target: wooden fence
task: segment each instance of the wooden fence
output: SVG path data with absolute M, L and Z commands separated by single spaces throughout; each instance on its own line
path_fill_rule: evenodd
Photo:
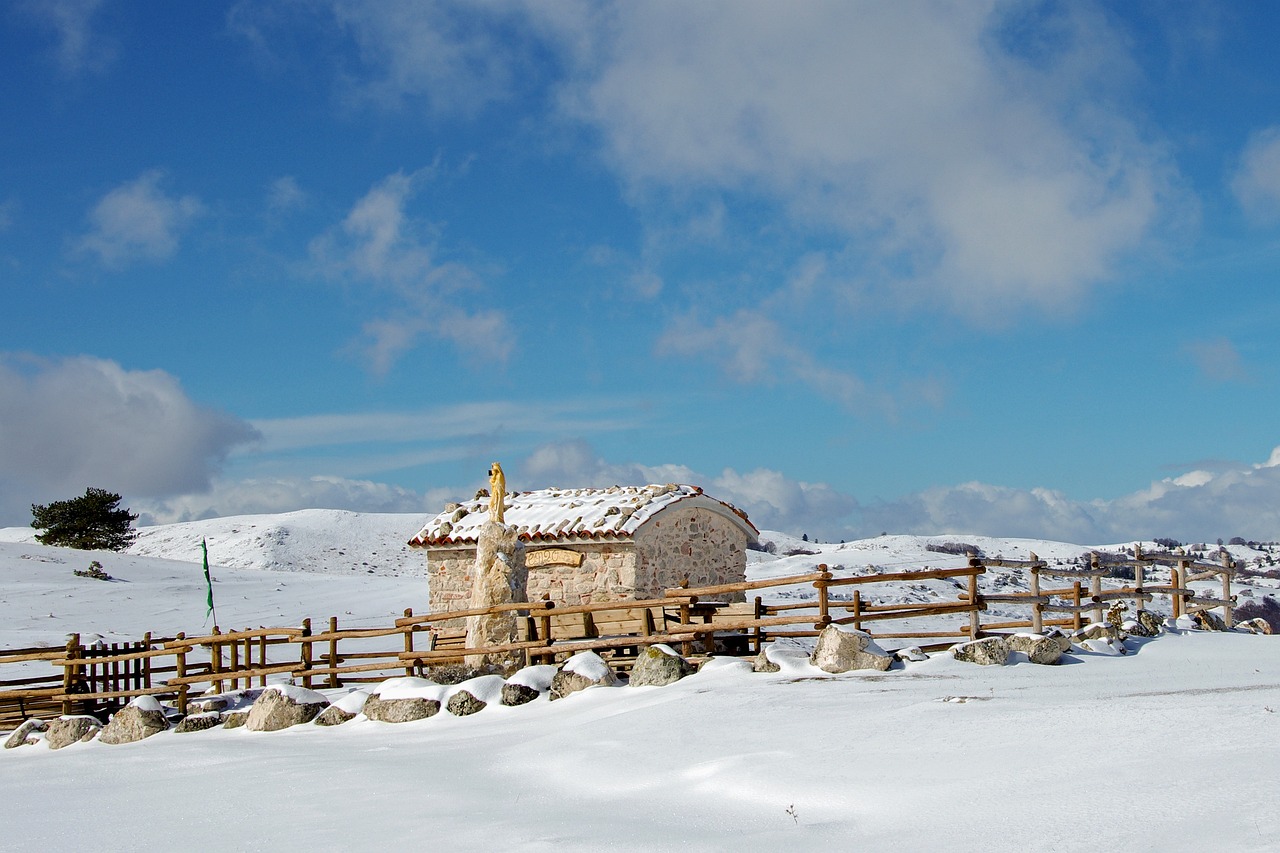
M 194 692 L 220 692 L 266 684 L 270 677 L 286 677 L 308 688 L 334 688 L 402 675 L 426 675 L 433 667 L 464 662 L 468 656 L 523 651 L 531 662 L 553 662 L 583 650 L 597 651 L 624 669 L 643 646 L 665 642 L 688 656 L 758 653 L 764 643 L 774 639 L 814 637 L 829 624 L 850 625 L 880 640 L 923 640 L 922 649 L 935 650 L 987 633 L 1027 628 L 1038 631 L 1053 625 L 1080 627 L 1087 611 L 1099 622 L 1109 601 L 1128 600 L 1140 608 L 1158 594 L 1172 598 L 1174 616 L 1220 606 L 1230 626 L 1232 565 L 1213 567 L 1180 557 L 1144 556 L 1140 550 L 1124 564 L 1135 568 L 1133 585 L 1104 591 L 1101 578 L 1110 572 L 1094 559 L 1089 568 L 1052 567 L 1032 554 L 1027 562 L 970 558 L 965 567 L 834 577 L 824 564 L 811 573 L 697 588 L 669 588 L 661 598 L 566 605 L 544 600 L 470 610 L 416 615 L 409 609 L 390 626 L 342 629 L 336 616 L 319 632 L 308 618 L 298 627 L 276 627 L 165 638 L 147 635 L 139 642 L 84 646 L 75 634 L 64 649 L 19 649 L 0 651 L 0 674 L 19 674 L 0 681 L 0 731 L 30 716 L 75 713 L 109 713 L 135 696 L 154 695 L 173 701 L 182 714 Z M 458 622 L 465 616 L 513 612 L 519 628 L 517 641 L 499 646 L 468 648 Z M 880 601 L 863 590 L 875 584 L 910 584 L 930 580 L 958 585 L 958 598 L 909 603 Z M 977 581 L 990 567 L 1018 567 L 1030 572 L 1030 592 L 980 595 Z M 983 623 L 982 616 L 992 604 L 1028 609 L 1027 619 Z M 1220 577 L 1223 598 L 1197 595 L 1187 584 Z M 1170 584 L 1145 584 L 1151 565 L 1170 562 Z M 765 589 L 780 593 L 767 605 L 761 597 L 734 603 L 726 601 Z M 1070 588 L 1044 588 L 1045 578 L 1074 579 Z M 921 630 L 914 621 L 932 618 L 931 630 Z M 959 619 L 952 627 L 939 616 Z M 33 674 L 42 663 L 52 669 Z M 797 599 L 778 601 L 789 592 Z

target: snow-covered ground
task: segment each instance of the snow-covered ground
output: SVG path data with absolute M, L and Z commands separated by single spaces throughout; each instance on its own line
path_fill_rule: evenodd
M 1280 639 L 1264 636 L 1178 632 L 1149 641 L 1130 639 L 1127 657 L 1076 652 L 1058 666 L 976 667 L 939 655 L 883 673 L 828 676 L 797 657 L 779 674 L 752 673 L 742 661 L 715 661 L 696 675 L 664 688 L 598 688 L 552 703 L 548 701 L 395 725 L 358 720 L 332 729 L 305 726 L 274 734 L 222 729 L 179 735 L 169 731 L 130 745 L 79 744 L 54 752 L 39 746 L 0 751 L 0 850 L 155 849 L 179 845 L 237 850 L 363 849 L 408 846 L 550 850 L 766 850 L 814 848 L 884 850 L 1275 850 L 1280 835 Z M 417 551 L 398 564 L 382 560 L 417 530 L 421 517 L 340 515 L 347 532 L 332 535 L 319 511 L 147 529 L 132 554 L 89 553 L 39 547 L 23 529 L 0 530 L 0 646 L 61 645 L 70 630 L 127 640 L 143 632 L 198 631 L 206 623 L 198 538 L 208 537 L 222 627 L 287 624 L 337 613 L 345 624 L 385 624 L 405 607 L 425 607 L 426 587 Z M 842 545 L 817 545 L 767 532 L 776 554 L 752 553 L 749 577 L 782 577 L 825 563 L 839 574 L 957 564 L 964 559 L 926 550 L 930 544 L 963 541 L 1009 558 L 1075 559 L 1087 546 L 967 537 L 885 537 Z M 72 575 L 94 558 L 118 581 L 103 582 Z M 896 594 L 954 597 L 954 587 L 938 584 Z M 1013 570 L 992 573 L 984 583 L 1021 586 Z M 1251 593 L 1274 594 L 1274 581 L 1261 580 Z

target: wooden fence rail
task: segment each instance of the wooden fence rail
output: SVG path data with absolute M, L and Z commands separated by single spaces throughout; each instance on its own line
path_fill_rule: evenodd
M 32 715 L 80 712 L 106 713 L 137 695 L 169 697 L 184 714 L 192 694 L 202 689 L 219 692 L 268 683 L 271 677 L 287 678 L 308 687 L 334 688 L 402 675 L 425 674 L 430 667 L 463 662 L 468 656 L 523 651 L 531 661 L 552 661 L 583 650 L 598 651 L 624 667 L 642 645 L 668 642 L 686 654 L 753 654 L 770 639 L 812 637 L 830 624 L 851 625 L 879 639 L 931 640 L 922 648 L 935 649 L 988 632 L 1055 626 L 1081 627 L 1086 612 L 1100 622 L 1106 603 L 1122 599 L 1141 609 L 1157 595 L 1170 597 L 1175 615 L 1220 607 L 1230 625 L 1232 565 L 1212 566 L 1186 558 L 1148 557 L 1135 548 L 1133 584 L 1104 591 L 1101 580 L 1114 569 L 1101 567 L 1095 555 L 1088 569 L 1050 566 L 1033 554 L 1028 561 L 970 558 L 967 565 L 955 568 L 871 573 L 837 578 L 823 564 L 814 572 L 738 583 L 668 589 L 658 598 L 565 605 L 544 599 L 485 608 L 415 615 L 411 608 L 389 626 L 340 628 L 337 617 L 329 617 L 326 630 L 315 631 L 309 618 L 299 626 L 270 627 L 166 638 L 147 636 L 135 643 L 84 646 L 75 634 L 63 649 L 0 649 L 0 674 L 16 674 L 0 681 L 0 731 Z M 466 616 L 513 613 L 520 628 L 520 640 L 499 646 L 468 648 L 459 624 Z M 961 585 L 955 599 L 908 603 L 878 602 L 865 592 L 870 585 L 942 580 Z M 1017 567 L 1029 573 L 1030 592 L 981 595 L 978 580 L 991 567 Z M 767 604 L 757 595 L 752 602 L 728 603 L 723 598 L 784 587 L 808 587 L 813 597 Z M 980 621 L 991 604 L 1028 609 L 1026 620 Z M 1147 568 L 1161 560 L 1171 563 L 1169 584 L 1145 584 Z M 913 620 L 954 616 L 965 618 L 955 629 L 913 627 Z M 1197 593 L 1188 584 L 1218 578 L 1223 582 L 1221 599 Z M 1071 587 L 1041 588 L 1041 578 L 1073 579 Z M 401 641 L 379 647 L 376 640 L 399 636 Z M 42 663 L 53 669 L 35 672 Z

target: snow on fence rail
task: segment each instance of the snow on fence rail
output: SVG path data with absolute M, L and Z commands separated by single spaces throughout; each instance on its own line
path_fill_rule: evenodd
M 1037 632 L 1053 626 L 1081 628 L 1087 611 L 1099 622 L 1108 601 L 1132 601 L 1139 610 L 1157 594 L 1170 597 L 1174 617 L 1220 607 L 1227 627 L 1231 627 L 1233 564 L 1224 556 L 1223 566 L 1201 564 L 1180 555 L 1146 555 L 1137 547 L 1133 558 L 1104 569 L 1094 554 L 1088 569 L 1051 566 L 1033 555 L 1026 562 L 973 557 L 962 567 L 834 577 L 824 564 L 807 574 L 703 587 L 667 589 L 661 598 L 560 605 L 546 599 L 477 609 L 415 615 L 410 608 L 390 626 L 340 629 L 337 617 L 329 617 L 326 631 L 315 632 L 309 617 L 298 627 L 275 627 L 167 638 L 145 635 L 141 642 L 83 645 L 75 634 L 63 649 L 0 649 L 0 726 L 2 730 L 34 715 L 108 712 L 139 695 L 169 697 L 183 714 L 196 687 L 221 692 L 286 675 L 304 686 L 333 688 L 400 675 L 421 675 L 434 666 L 461 663 L 469 656 L 525 650 L 531 662 L 551 662 L 583 650 L 597 651 L 624 668 L 643 646 L 661 642 L 680 648 L 684 655 L 759 653 L 762 644 L 772 639 L 815 637 L 829 624 L 849 625 L 883 639 L 933 640 L 921 647 L 933 651 L 987 633 L 1028 628 Z M 878 603 L 860 589 L 871 584 L 919 582 L 923 580 L 965 581 L 956 601 Z M 459 623 L 466 616 L 514 611 L 522 638 L 506 645 L 468 648 Z M 977 580 L 992 567 L 1019 568 L 1029 573 L 1030 591 L 1004 594 L 980 593 Z M 761 597 L 735 603 L 719 600 L 748 592 L 810 586 L 813 599 L 766 604 Z M 1134 568 L 1133 585 L 1104 591 L 1101 582 L 1118 565 Z M 1028 609 L 1026 619 L 981 622 L 992 604 Z M 1154 564 L 1170 564 L 1169 584 L 1147 585 L 1147 573 Z M 1189 583 L 1220 579 L 1222 598 L 1198 594 Z M 1073 579 L 1071 587 L 1042 588 L 1043 578 Z M 962 617 L 954 629 L 938 626 L 939 618 Z M 832 598 L 831 591 L 853 588 L 847 598 Z M 934 621 L 927 631 L 911 623 L 924 618 Z M 390 637 L 400 637 L 395 649 L 385 648 Z M 42 662 L 53 670 L 31 673 Z

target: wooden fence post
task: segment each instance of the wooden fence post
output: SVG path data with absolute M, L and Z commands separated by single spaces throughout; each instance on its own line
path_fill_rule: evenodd
M 1222 555 L 1223 570 L 1221 574 L 1222 581 L 1223 619 L 1226 629 L 1231 629 L 1234 623 L 1233 619 L 1234 615 L 1231 601 L 1232 595 L 1231 579 L 1234 568 L 1234 564 L 1229 554 L 1224 551 Z
M 862 630 L 861 619 L 861 601 L 860 590 L 855 589 L 853 593 L 852 609 L 854 618 L 853 625 L 856 630 Z
M 980 613 L 981 603 L 978 592 L 978 574 L 984 569 L 981 561 L 975 556 L 970 556 L 969 563 L 971 571 L 968 577 L 968 598 L 971 606 L 969 632 L 971 641 L 981 638 L 981 628 Z
M 1080 610 L 1082 599 L 1082 587 L 1081 582 L 1077 580 L 1073 585 L 1073 604 L 1075 608 L 1073 616 L 1074 631 L 1080 631 L 1083 627 L 1083 623 L 1082 614 Z
M 310 671 L 312 667 L 312 643 L 310 639 L 312 632 L 310 616 L 303 619 L 301 628 L 302 634 L 300 641 L 300 664 L 304 674 L 302 678 L 302 686 L 309 689 L 312 685 Z
M 222 671 L 221 662 L 221 645 L 214 639 L 210 644 L 210 663 L 211 681 L 217 693 L 223 693 L 224 684 L 222 680 L 217 677 Z M 217 637 L 220 633 L 220 628 L 215 625 L 212 630 L 212 636 Z
M 268 644 L 267 637 L 264 633 L 259 639 L 259 648 L 260 664 L 264 670 L 267 666 L 267 657 Z M 265 687 L 267 683 L 268 674 L 264 673 L 260 677 L 260 686 Z M 246 645 L 250 644 L 252 639 L 246 639 Z M 246 688 L 248 685 L 248 680 L 246 680 Z M 246 657 L 248 656 L 246 649 Z
M 1135 544 L 1135 551 L 1134 587 L 1136 592 L 1136 603 L 1135 610 L 1139 612 L 1145 609 L 1145 601 L 1143 597 L 1145 580 L 1145 561 L 1141 546 L 1140 544 Z
M 72 702 L 69 696 L 78 679 L 79 671 L 79 665 L 72 664 L 63 667 L 63 687 L 62 714 L 69 715 L 73 713 Z M 69 662 L 83 657 L 83 650 L 80 644 L 80 635 L 76 633 L 71 635 L 66 644 L 66 658 Z
M 152 658 L 149 656 L 140 660 L 141 668 L 141 687 L 149 690 L 152 686 Z M 150 651 L 152 648 L 152 632 L 146 632 L 144 636 L 143 645 L 143 651 Z
M 328 660 L 328 666 L 331 671 L 328 676 L 328 687 L 335 688 L 340 686 L 336 670 L 338 663 L 338 659 L 337 638 L 332 634 L 336 634 L 338 627 L 338 620 L 336 616 L 330 616 L 329 629 L 331 636 L 329 645 Z
M 1095 606 L 1093 609 L 1093 621 L 1096 623 L 1102 623 L 1104 618 L 1101 601 L 1096 598 L 1101 595 L 1101 577 L 1096 574 L 1089 577 L 1090 587 L 1090 596 L 1094 598 L 1095 602 Z M 1101 566 L 1098 554 L 1095 552 L 1091 554 L 1090 567 L 1092 571 L 1101 571 Z
M 1035 633 L 1043 633 L 1043 603 L 1037 600 L 1033 602 L 1032 613 L 1032 628 Z M 1030 570 L 1030 594 L 1038 599 L 1040 595 L 1040 581 L 1039 566 L 1033 565 Z M 1034 564 L 1038 558 L 1033 551 L 1029 557 Z
M 176 676 L 180 682 L 178 686 L 177 709 L 184 717 L 187 713 L 187 699 L 190 686 L 183 680 L 186 676 L 186 659 L 188 648 L 185 644 L 179 646 L 175 656 Z M 175 638 L 179 641 L 186 640 L 185 632 L 179 632 Z
M 761 651 L 763 636 L 763 629 L 758 623 L 753 630 L 753 652 L 758 655 Z M 754 617 L 757 621 L 763 616 L 763 601 L 761 596 L 756 596 L 754 600 Z
M 813 583 L 818 592 L 819 624 L 815 627 L 820 629 L 830 623 L 828 585 L 831 575 L 826 564 L 819 564 L 817 568 L 823 575 L 822 579 L 815 580 Z
M 682 625 L 689 624 L 691 619 L 690 614 L 690 599 L 686 597 L 680 599 L 679 611 L 680 613 L 680 621 Z M 682 648 L 681 652 L 684 657 L 689 657 L 692 653 L 692 643 L 689 639 L 682 642 Z M 682 584 L 682 587 L 687 587 L 687 577 Z
M 1176 591 L 1182 588 L 1183 567 L 1186 565 L 1186 561 L 1179 560 L 1177 567 L 1171 567 L 1171 586 L 1175 591 L 1171 594 L 1172 602 L 1172 615 L 1175 620 L 1182 615 L 1183 603 L 1183 596 Z
M 229 643 L 228 652 L 228 664 L 227 671 L 231 673 L 236 673 L 240 670 L 239 653 L 239 645 L 238 641 L 233 641 Z M 239 677 L 232 677 L 230 681 L 230 690 L 235 692 L 239 687 Z M 221 645 L 219 644 L 218 658 L 219 666 L 221 665 Z
M 411 654 L 414 652 L 414 627 L 412 624 L 404 625 L 404 652 Z M 411 676 L 414 674 L 414 663 L 412 659 L 406 659 L 405 676 Z M 407 620 L 413 616 L 413 612 L 412 608 L 406 608 L 402 613 Z

